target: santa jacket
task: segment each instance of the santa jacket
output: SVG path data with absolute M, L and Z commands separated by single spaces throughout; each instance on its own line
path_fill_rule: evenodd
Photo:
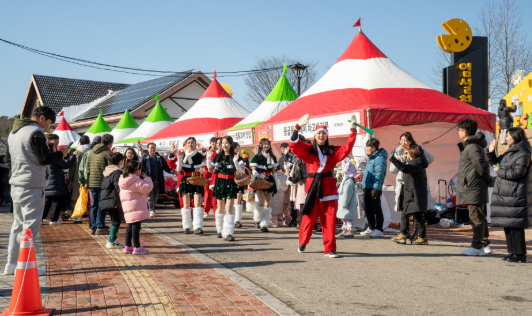
M 312 145 L 301 142 L 298 137 L 295 141 L 291 141 L 289 147 L 296 156 L 306 163 L 308 173 L 323 173 L 332 171 L 338 163 L 342 161 L 348 156 L 352 149 L 356 140 L 356 132 L 352 132 L 349 136 L 346 143 L 341 146 L 334 146 L 333 154 L 325 157 L 320 150 L 317 155 L 310 153 L 310 149 Z M 323 198 L 319 201 L 323 201 L 338 200 L 338 194 L 335 177 L 325 177 L 322 181 Z M 306 189 L 307 195 L 314 178 L 306 178 Z

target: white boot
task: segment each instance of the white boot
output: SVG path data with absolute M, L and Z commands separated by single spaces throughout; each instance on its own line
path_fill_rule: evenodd
M 254 223 L 256 228 L 260 228 L 260 223 L 263 217 L 264 209 L 265 211 L 264 207 L 259 207 L 261 206 L 256 205 L 254 210 L 253 213 L 253 217 Z
M 193 224 L 194 234 L 200 235 L 198 234 L 203 234 L 203 217 L 204 209 L 201 207 L 196 207 L 198 208 L 193 208 L 193 213 L 194 215 L 193 220 Z
M 225 215 L 224 220 L 222 233 L 222 237 L 227 241 L 234 241 L 233 234 L 234 236 L 234 231 L 235 215 Z
M 192 227 L 191 210 L 190 208 L 186 209 L 182 208 L 181 210 L 182 220 L 182 226 L 186 234 L 188 234 L 190 231 Z
M 241 228 L 242 226 L 241 222 L 242 212 L 242 205 L 234 205 L 235 224 L 235 228 Z
M 215 213 L 215 221 L 217 233 L 218 234 L 218 238 L 221 238 L 222 236 L 222 232 L 224 220 L 224 214 Z
M 260 222 L 260 227 L 262 232 L 268 232 L 268 224 L 270 220 L 271 216 L 272 210 L 271 208 L 264 208 L 264 210 L 262 218 Z

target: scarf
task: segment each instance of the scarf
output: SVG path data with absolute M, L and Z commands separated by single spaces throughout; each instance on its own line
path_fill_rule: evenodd
M 193 162 L 192 157 L 196 155 L 197 153 L 197 149 L 195 149 L 191 152 L 188 151 L 188 148 L 185 152 L 185 156 L 183 160 L 183 163 L 190 164 L 188 165 L 193 165 Z
M 274 164 L 273 159 L 269 154 L 263 151 L 262 152 L 263 157 L 267 158 L 267 165 L 272 165 Z
M 342 165 L 342 170 L 344 173 L 344 175 L 338 191 L 339 195 L 343 194 L 343 188 L 345 183 L 347 179 L 350 179 L 354 177 L 356 171 L 350 159 L 349 158 L 345 158 Z

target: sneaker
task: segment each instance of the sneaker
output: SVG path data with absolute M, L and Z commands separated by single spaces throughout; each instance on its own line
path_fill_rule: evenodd
M 399 240 L 406 239 L 409 237 L 401 233 L 400 233 L 395 237 L 394 237 L 390 240 L 398 242 L 397 241 Z
M 97 228 L 95 232 L 95 235 L 109 235 L 109 230 L 104 228 Z
M 375 229 L 369 236 L 373 238 L 382 237 L 383 237 L 383 232 L 377 229 Z
M 155 212 L 154 211 L 150 211 L 150 218 L 154 218 L 155 216 Z
M 255 228 L 260 229 L 260 222 L 255 222 L 254 224 Z
M 503 256 L 502 260 L 506 261 L 510 260 L 509 259 L 512 255 L 513 254 L 509 254 L 505 256 Z
M 269 232 L 268 228 L 266 227 L 262 227 L 261 230 L 261 232 Z
M 526 254 L 524 255 L 513 255 L 508 258 L 508 262 L 518 263 L 519 262 L 526 263 L 527 259 L 527 255 Z
M 225 241 L 234 241 L 235 240 L 233 236 L 232 235 L 228 235 L 225 237 Z
M 198 228 L 198 230 L 197 228 L 194 232 L 195 235 L 200 235 L 204 233 L 203 230 Z
M 488 244 L 489 245 L 486 245 L 483 249 L 486 254 L 490 254 L 494 251 L 490 248 L 492 247 Z
M 96 229 L 91 229 L 91 235 L 95 235 Z
M 234 227 L 237 228 L 242 228 L 242 224 L 238 221 L 236 222 L 235 223 Z
M 132 247 L 125 246 L 124 249 L 124 253 L 128 254 L 132 254 L 134 250 L 134 247 L 130 246 Z
M 63 224 L 63 221 L 59 220 L 57 221 L 53 221 L 49 222 L 49 225 L 56 225 Z
M 374 231 L 372 229 L 368 228 L 366 230 L 361 232 L 360 235 L 366 236 L 371 235 Z
M 209 214 L 208 212 L 204 212 L 203 217 L 206 218 L 210 215 Z
M 298 245 L 298 252 L 301 253 L 305 252 L 306 245 Z
M 337 235 L 340 236 L 344 236 L 347 232 L 346 228 L 344 227 L 342 227 L 342 231 Z
M 474 247 L 470 247 L 461 252 L 463 255 L 474 256 L 482 256 L 486 254 L 483 248 L 478 249 L 472 248 Z
M 217 238 L 222 238 L 222 234 L 221 233 L 217 233 Z
M 290 227 L 297 227 L 297 222 L 296 220 L 292 220 L 288 225 Z
M 7 275 L 14 275 L 15 272 L 17 267 L 17 264 L 7 264 L 5 265 L 4 274 Z
M 428 245 L 429 243 L 427 239 L 428 238 L 424 238 L 418 237 L 417 239 L 413 241 L 413 244 L 418 245 Z
M 338 258 L 338 254 L 337 256 L 336 252 L 330 251 L 330 252 L 324 255 L 325 256 L 331 258 Z
M 190 234 L 190 228 L 186 228 L 184 231 L 185 234 Z
M 125 247 L 125 245 L 117 241 L 113 242 L 107 241 L 106 248 L 111 249 L 120 249 Z
M 135 247 L 133 251 L 133 254 L 136 255 L 142 255 L 149 254 L 149 250 L 146 249 L 141 246 L 142 247 Z

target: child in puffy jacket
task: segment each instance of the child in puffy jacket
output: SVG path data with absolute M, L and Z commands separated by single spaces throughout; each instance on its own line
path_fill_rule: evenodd
M 101 187 L 100 206 L 102 211 L 109 213 L 111 220 L 111 225 L 108 242 L 107 242 L 106 247 L 110 249 L 115 249 L 124 248 L 125 245 L 117 241 L 117 236 L 123 216 L 124 216 L 120 199 L 119 179 L 123 173 L 122 167 L 123 167 L 124 155 L 118 152 L 114 152 L 108 155 L 109 162 L 112 163 L 104 169 L 103 174 L 104 176 Z
M 126 231 L 126 236 L 124 252 L 128 254 L 132 253 L 136 255 L 149 254 L 148 250 L 141 247 L 139 238 L 141 226 L 141 221 L 149 218 L 150 214 L 147 197 L 153 188 L 153 183 L 150 177 L 146 176 L 141 170 L 141 163 L 136 160 L 128 160 L 124 168 L 122 177 L 119 178 L 120 198 L 124 214 L 125 220 L 128 225 Z

